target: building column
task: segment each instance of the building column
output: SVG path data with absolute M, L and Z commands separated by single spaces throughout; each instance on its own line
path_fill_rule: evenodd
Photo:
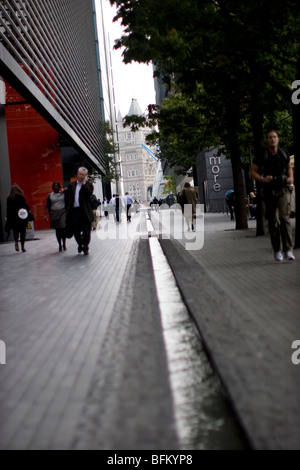
M 11 187 L 11 179 L 10 168 L 9 155 L 7 133 L 5 113 L 5 86 L 4 81 L 0 78 L 0 146 L 1 150 L 0 159 L 0 215 L 1 219 L 0 228 L 0 240 L 1 242 L 5 240 L 4 231 L 4 218 L 6 215 L 6 199 Z

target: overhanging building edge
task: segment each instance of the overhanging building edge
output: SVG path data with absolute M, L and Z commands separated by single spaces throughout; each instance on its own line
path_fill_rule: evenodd
M 96 157 L 92 154 L 81 140 L 66 122 L 53 107 L 38 88 L 9 53 L 4 46 L 0 42 L 0 74 L 10 85 L 14 87 L 17 92 L 26 99 L 41 116 L 58 132 L 69 140 L 73 147 L 103 174 L 105 174 L 104 168 Z

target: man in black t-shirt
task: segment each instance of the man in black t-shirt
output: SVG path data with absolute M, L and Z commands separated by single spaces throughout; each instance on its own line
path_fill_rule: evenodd
M 259 156 L 254 159 L 250 172 L 251 176 L 262 184 L 262 198 L 265 204 L 266 216 L 268 223 L 272 246 L 274 251 L 274 257 L 276 261 L 282 261 L 283 257 L 281 249 L 283 249 L 285 259 L 291 260 L 295 259 L 292 248 L 292 230 L 290 222 L 290 191 L 293 186 L 294 179 L 289 154 L 284 150 L 279 148 L 279 137 L 277 131 L 272 130 L 267 133 L 267 149 Z

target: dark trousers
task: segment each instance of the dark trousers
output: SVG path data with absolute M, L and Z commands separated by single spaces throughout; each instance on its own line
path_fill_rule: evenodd
M 23 248 L 25 241 L 26 233 L 26 229 L 25 227 L 23 228 L 13 229 L 14 240 L 16 244 L 17 242 L 18 244 L 19 234 L 20 236 L 21 245 Z
M 64 227 L 63 229 L 59 228 L 61 229 L 56 229 L 56 237 L 60 248 L 61 246 L 61 242 L 63 242 L 63 245 L 65 248 L 66 244 L 66 238 L 65 231 Z
M 127 221 L 130 221 L 131 219 L 131 215 L 130 210 L 131 204 L 127 204 L 127 209 L 126 207 L 127 215 Z
M 265 206 L 266 213 L 265 213 L 268 224 L 270 234 L 271 242 L 274 252 L 279 252 L 281 248 L 285 251 L 291 250 L 293 246 L 292 237 L 292 227 L 289 219 L 290 215 L 290 192 L 288 188 L 282 188 L 282 190 L 266 192 L 262 195 Z
M 115 208 L 116 216 L 116 221 L 119 222 L 120 220 L 120 209 L 119 198 L 116 198 L 116 204 Z
M 227 201 L 225 202 L 227 202 L 227 206 L 228 206 L 230 212 L 231 220 L 234 220 L 234 206 L 230 203 Z
M 91 236 L 91 222 L 87 220 L 85 216 L 82 213 L 80 208 L 73 208 L 72 213 L 72 220 L 74 235 L 76 241 L 80 247 L 87 248 L 90 242 Z

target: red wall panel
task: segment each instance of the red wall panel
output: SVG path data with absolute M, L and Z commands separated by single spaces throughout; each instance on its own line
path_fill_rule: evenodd
M 59 181 L 62 185 L 62 171 L 60 150 L 59 143 L 59 134 L 36 112 L 32 106 L 25 102 L 23 98 L 6 82 L 6 106 L 5 111 L 7 130 L 11 177 L 11 184 L 17 183 L 23 189 L 27 201 L 36 218 L 34 224 L 36 230 L 49 228 L 49 223 L 45 222 L 43 218 L 47 196 L 52 190 L 51 186 L 54 181 Z

